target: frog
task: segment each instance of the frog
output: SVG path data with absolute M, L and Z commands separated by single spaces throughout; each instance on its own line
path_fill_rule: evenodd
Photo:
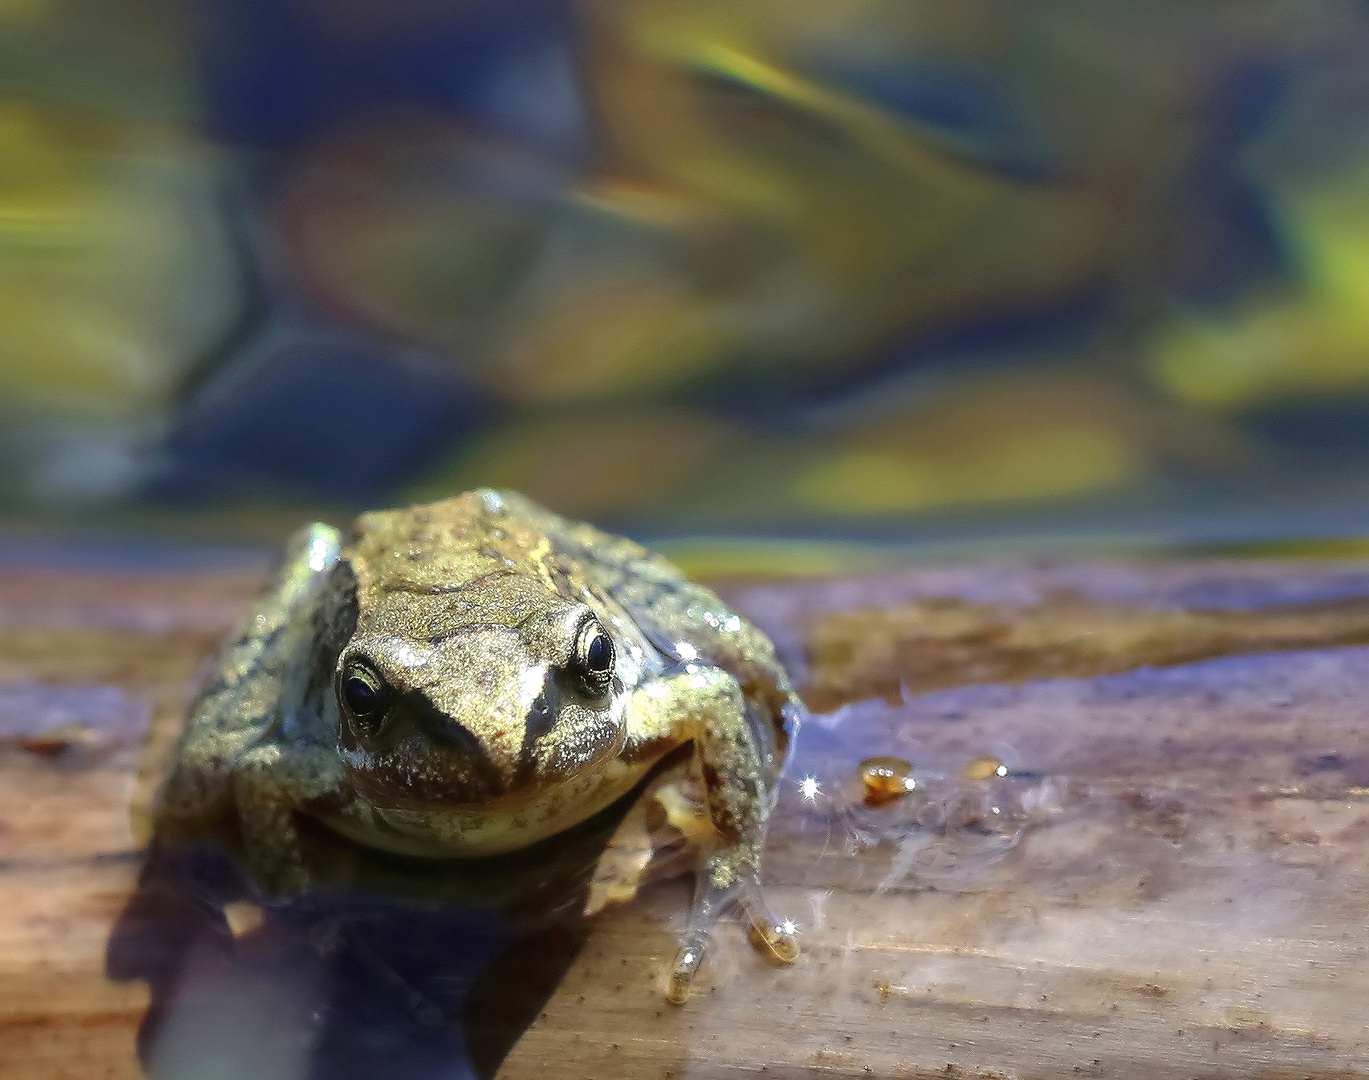
M 668 1001 L 687 1001 L 714 926 L 726 911 L 739 910 L 754 946 L 774 962 L 791 964 L 799 955 L 794 925 L 773 915 L 762 890 L 762 854 L 783 768 L 803 716 L 803 706 L 768 636 L 663 557 L 633 540 L 561 516 L 518 493 L 485 488 L 428 504 L 362 514 L 347 535 L 327 524 L 311 524 L 292 536 L 279 571 L 223 647 L 188 717 L 156 814 L 164 827 L 231 818 L 251 886 L 264 898 L 300 897 L 313 887 L 301 840 L 301 824 L 319 825 L 362 849 L 431 864 L 510 856 L 555 839 L 630 795 L 671 755 L 692 756 L 714 839 L 700 851 L 693 900 L 665 986 Z

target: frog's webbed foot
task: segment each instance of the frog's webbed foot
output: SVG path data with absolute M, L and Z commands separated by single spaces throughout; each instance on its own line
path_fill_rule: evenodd
M 724 850 L 712 854 L 699 875 L 685 933 L 671 970 L 666 995 L 671 1003 L 679 1005 L 687 1000 L 705 952 L 712 929 L 722 915 L 735 906 L 739 908 L 748 925 L 750 941 L 755 948 L 773 962 L 779 964 L 792 964 L 799 955 L 795 926 L 790 921 L 777 918 L 766 903 L 757 872 L 749 867 L 739 869 L 734 865 L 735 853 Z
M 773 717 L 761 710 L 753 711 L 737 680 L 723 669 L 688 662 L 678 671 L 653 682 L 654 693 L 639 695 L 630 702 L 629 731 L 644 744 L 685 731 L 694 741 L 715 840 L 701 869 L 684 939 L 671 971 L 667 997 L 677 1005 L 685 1000 L 704 953 L 710 931 L 721 915 L 734 906 L 740 907 L 749 925 L 752 944 L 774 961 L 789 964 L 799 955 L 792 924 L 775 918 L 765 903 L 760 883 L 761 855 L 780 762 L 775 747 Z M 683 710 L 689 719 L 682 725 L 677 718 Z

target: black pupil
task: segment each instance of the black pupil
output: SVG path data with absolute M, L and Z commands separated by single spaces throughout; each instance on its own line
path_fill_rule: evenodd
M 378 708 L 381 696 L 380 691 L 367 680 L 354 674 L 344 681 L 343 691 L 346 702 L 353 713 L 359 716 L 366 716 Z
M 612 658 L 612 647 L 607 636 L 602 633 L 596 633 L 591 640 L 586 651 L 586 664 L 588 669 L 593 672 L 602 673 L 608 671 Z

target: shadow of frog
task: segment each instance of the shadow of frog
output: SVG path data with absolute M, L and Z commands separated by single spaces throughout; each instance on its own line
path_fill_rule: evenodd
M 418 862 L 365 851 L 326 831 L 303 823 L 308 859 L 317 887 L 296 900 L 266 901 L 253 897 L 227 842 L 170 843 L 155 837 L 136 892 L 126 905 L 107 943 L 106 966 L 112 980 L 145 980 L 152 998 L 139 1029 L 138 1055 L 148 1077 L 356 1078 L 489 1078 L 539 1012 L 583 946 L 591 927 L 584 904 L 597 861 L 632 801 L 631 797 L 574 829 L 515 854 L 455 863 Z

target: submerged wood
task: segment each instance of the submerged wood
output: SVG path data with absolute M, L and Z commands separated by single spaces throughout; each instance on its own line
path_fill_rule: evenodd
M 1369 565 L 1217 562 L 929 568 L 872 578 L 730 588 L 730 599 L 772 632 L 818 711 L 803 732 L 773 825 L 767 860 L 774 906 L 799 924 L 805 954 L 791 969 L 766 966 L 731 922 L 720 929 L 693 999 L 677 1010 L 661 994 L 687 898 L 687 880 L 649 872 L 633 900 L 646 844 L 669 845 L 676 835 L 662 811 L 627 819 L 592 920 L 512 946 L 474 985 L 532 983 L 533 1021 L 472 1007 L 434 1022 L 463 1030 L 430 1042 L 433 1069 L 445 1054 L 474 1053 L 479 1070 L 505 1077 L 946 1076 L 1369 1076 L 1369 722 Z M 244 1075 L 302 1075 L 327 1052 L 306 1013 L 328 997 L 329 964 L 280 944 L 273 916 L 242 900 L 215 936 L 185 937 L 157 979 L 143 954 L 175 937 L 139 934 L 164 916 L 138 887 L 144 807 L 204 660 L 256 583 L 248 574 L 72 576 L 0 575 L 0 1049 L 0 1074 L 31 1077 L 189 1075 L 226 1052 Z M 866 805 L 858 765 L 880 755 L 913 762 L 915 785 L 905 798 Z M 154 998 L 165 1040 L 135 1043 Z M 505 1026 L 483 1057 L 471 1025 Z M 444 932 L 432 918 L 405 915 L 412 935 Z M 1007 775 L 969 765 L 988 756 L 1002 760 Z

